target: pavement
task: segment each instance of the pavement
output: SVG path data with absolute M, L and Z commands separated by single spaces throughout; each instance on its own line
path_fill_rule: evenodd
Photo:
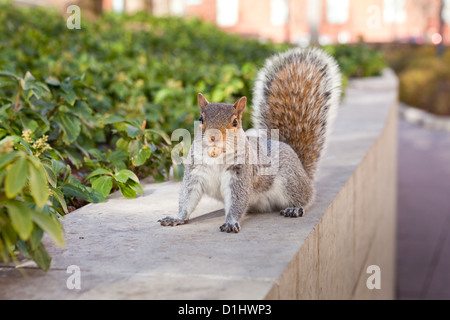
M 399 118 L 398 178 L 397 267 L 397 299 L 450 299 L 450 153 L 450 132 L 440 131 L 409 123 Z

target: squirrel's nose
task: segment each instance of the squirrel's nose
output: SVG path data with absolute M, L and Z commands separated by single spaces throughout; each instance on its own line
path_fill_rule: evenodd
M 215 140 L 215 136 L 211 136 L 210 139 L 213 143 Z

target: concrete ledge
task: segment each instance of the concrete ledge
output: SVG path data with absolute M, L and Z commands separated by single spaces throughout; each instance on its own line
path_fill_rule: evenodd
M 171 181 L 160 184 L 148 183 L 144 185 L 145 195 L 133 200 L 126 200 L 119 194 L 113 194 L 106 203 L 86 206 L 66 216 L 64 220 L 67 248 L 59 250 L 46 238 L 46 246 L 53 259 L 51 270 L 46 273 L 31 266 L 25 269 L 29 277 L 25 278 L 14 267 L 6 266 L 0 267 L 0 299 L 227 299 L 306 299 L 393 298 L 395 282 L 396 158 L 396 127 L 397 79 L 388 69 L 381 77 L 351 82 L 335 123 L 331 139 L 318 176 L 316 202 L 302 219 L 281 218 L 278 213 L 250 214 L 243 219 L 240 234 L 228 234 L 218 231 L 224 219 L 223 205 L 210 199 L 203 199 L 188 225 L 164 229 L 156 222 L 159 218 L 177 212 L 179 183 Z M 378 265 L 381 269 L 381 290 L 369 290 L 366 286 L 366 271 L 368 265 Z M 78 265 L 81 271 L 81 290 L 69 290 L 65 284 L 69 276 L 65 271 L 69 265 Z

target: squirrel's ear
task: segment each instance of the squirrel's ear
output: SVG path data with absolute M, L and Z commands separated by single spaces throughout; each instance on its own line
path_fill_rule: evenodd
M 209 104 L 209 103 L 205 97 L 200 93 L 198 93 L 198 104 L 201 110 L 208 104 Z
M 234 104 L 234 108 L 235 108 L 238 114 L 238 117 L 240 117 L 246 106 L 247 100 L 246 96 L 242 97 Z

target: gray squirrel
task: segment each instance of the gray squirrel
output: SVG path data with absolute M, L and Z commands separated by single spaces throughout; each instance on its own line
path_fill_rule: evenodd
M 242 115 L 247 103 L 246 97 L 240 98 L 235 104 L 211 103 L 199 92 L 198 99 L 201 115 L 197 129 L 200 133 L 191 146 L 188 156 L 190 162 L 186 165 L 179 200 L 179 211 L 176 217 L 166 217 L 157 221 L 163 226 L 174 226 L 188 223 L 190 217 L 204 193 L 225 203 L 225 223 L 219 227 L 222 232 L 239 232 L 241 228 L 239 220 L 247 212 L 268 212 L 279 211 L 283 217 L 301 217 L 312 203 L 314 196 L 314 178 L 317 165 L 323 151 L 330 128 L 330 124 L 338 107 L 341 94 L 341 75 L 337 64 L 334 59 L 322 50 L 315 48 L 295 48 L 269 58 L 257 76 L 254 89 L 252 122 L 255 129 L 278 129 L 278 139 L 255 139 L 255 132 L 245 132 L 242 127 Z M 268 163 L 261 160 L 270 160 L 277 164 L 274 172 L 267 173 Z M 259 157 L 262 146 L 269 150 L 270 155 Z

